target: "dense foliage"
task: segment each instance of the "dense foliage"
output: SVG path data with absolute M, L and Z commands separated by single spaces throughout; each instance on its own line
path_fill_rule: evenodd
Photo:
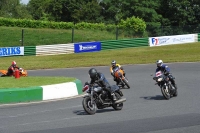
M 195 32 L 200 30 L 200 0 L 147 0 L 149 1 L 143 0 L 30 0 L 28 4 L 26 5 L 20 3 L 20 0 L 0 0 L 0 17 L 10 18 L 39 20 L 42 21 L 46 20 L 49 21 L 61 22 L 82 23 L 97 23 L 110 24 L 115 25 L 122 24 L 124 20 L 128 21 L 138 18 L 144 21 L 146 25 L 147 31 L 152 33 L 148 35 L 152 35 L 161 33 L 163 29 L 159 28 L 163 25 L 166 31 L 174 31 L 174 26 L 179 27 L 183 27 L 188 26 L 187 30 L 192 30 L 189 32 Z M 143 25 L 137 30 L 142 30 L 145 26 L 144 27 L 143 23 L 139 26 Z M 177 29 L 180 33 L 183 31 L 178 28 Z M 128 25 L 128 23 L 125 24 Z

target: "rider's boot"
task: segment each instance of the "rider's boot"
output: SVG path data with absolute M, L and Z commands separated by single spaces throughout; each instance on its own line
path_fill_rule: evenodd
M 111 95 L 114 102 L 115 103 L 120 103 L 126 101 L 126 98 L 123 98 L 117 99 L 115 94 L 113 92 Z
M 125 78 L 126 73 L 125 72 L 125 70 L 123 75 Z
M 113 92 L 111 95 L 114 101 L 116 101 L 117 100 L 115 94 Z

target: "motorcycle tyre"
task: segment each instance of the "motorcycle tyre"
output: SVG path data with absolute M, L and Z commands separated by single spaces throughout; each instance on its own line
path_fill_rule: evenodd
M 94 115 L 96 113 L 97 109 L 97 108 L 95 101 L 93 106 L 95 106 L 93 108 L 95 109 L 91 110 L 89 106 L 88 108 L 88 102 L 92 100 L 91 99 L 90 97 L 85 97 L 82 102 L 83 107 L 85 111 L 86 112 L 91 115 Z
M 173 96 L 176 97 L 178 96 L 177 85 L 175 85 L 175 94 L 174 92 Z
M 112 104 L 113 109 L 117 110 L 121 110 L 123 107 L 123 103 L 118 103 L 120 104 Z M 118 93 L 115 93 L 117 100 L 122 98 L 121 97 Z
M 170 94 L 168 92 L 168 95 L 165 91 L 165 88 L 163 88 L 167 86 L 163 85 L 161 88 L 161 93 L 162 93 L 164 98 L 167 100 L 171 99 L 170 98 Z
M 130 88 L 130 86 L 128 82 L 124 79 L 122 80 L 127 87 L 129 90 Z

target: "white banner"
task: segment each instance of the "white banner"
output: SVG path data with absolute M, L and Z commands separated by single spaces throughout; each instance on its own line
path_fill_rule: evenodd
M 188 34 L 184 35 L 181 35 L 169 36 L 153 37 L 149 38 L 149 41 L 150 47 L 155 46 L 160 46 L 167 45 L 178 44 L 191 43 L 195 42 L 195 34 Z
M 24 47 L 4 47 L 0 48 L 0 57 L 3 56 L 13 56 L 20 55 L 24 55 Z

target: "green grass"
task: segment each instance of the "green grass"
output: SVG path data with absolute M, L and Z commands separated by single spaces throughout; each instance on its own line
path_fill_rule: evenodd
M 33 86 L 39 86 L 53 84 L 57 84 L 66 82 L 70 82 L 75 80 L 75 78 L 65 77 L 35 77 L 31 76 L 33 77 L 21 77 L 18 79 L 13 78 L 15 77 L 2 77 L 1 80 L 1 84 L 0 89 L 11 88 L 23 88 Z
M 0 25 L 0 47 L 20 46 L 22 44 L 20 40 L 22 40 L 22 29 L 24 29 L 24 46 L 35 46 L 40 45 L 59 44 L 67 44 L 72 42 L 72 30 L 56 29 L 35 29 L 29 28 L 9 27 L 1 27 Z M 76 30 L 75 28 L 74 33 L 74 42 L 89 42 L 94 41 L 111 40 L 115 40 L 116 38 L 115 32 L 111 33 L 111 32 L 104 31 L 90 30 Z M 117 38 L 119 39 L 124 39 L 124 37 L 122 35 Z
M 155 63 L 156 60 L 161 59 L 166 63 L 169 62 L 196 62 L 200 61 L 200 42 L 196 43 L 195 43 L 176 45 L 172 45 L 157 47 L 148 47 L 128 48 L 113 50 L 109 50 L 97 52 L 88 53 L 72 54 L 57 55 L 47 56 L 24 56 L 4 57 L 0 58 L 0 60 L 1 64 L 0 69 L 7 69 L 13 60 L 15 60 L 19 66 L 23 68 L 28 70 L 43 69 L 66 68 L 82 67 L 97 66 L 109 66 L 111 61 L 114 59 L 115 60 L 120 64 L 140 64 Z

